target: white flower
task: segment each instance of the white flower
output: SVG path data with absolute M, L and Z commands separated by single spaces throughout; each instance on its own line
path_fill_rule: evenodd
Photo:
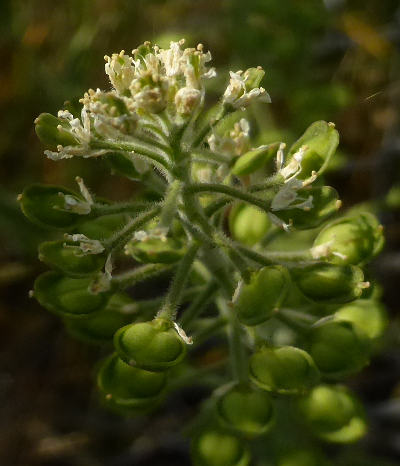
M 111 57 L 107 56 L 104 57 L 106 61 L 105 70 L 106 73 L 109 77 L 111 83 L 116 90 L 120 94 L 124 94 L 128 91 L 132 81 L 135 76 L 135 69 L 133 65 L 133 58 L 125 54 L 123 50 L 118 54 L 114 53 Z
M 223 96 L 223 103 L 230 105 L 237 109 L 243 109 L 255 101 L 270 103 L 271 101 L 269 95 L 263 87 L 255 87 L 250 89 L 247 85 L 247 80 L 249 79 L 249 75 L 240 71 L 235 72 L 230 71 L 230 81 Z
M 160 49 L 157 55 L 163 64 L 165 71 L 166 77 L 174 77 L 180 75 L 182 72 L 182 68 L 181 70 L 183 52 L 181 48 L 185 41 L 183 39 L 178 42 L 171 41 L 169 49 Z
M 105 249 L 100 241 L 91 239 L 82 234 L 72 234 L 74 235 L 64 234 L 65 238 L 70 241 L 75 242 L 80 244 L 76 246 L 70 246 L 65 244 L 64 247 L 70 247 L 78 249 L 81 253 L 78 255 L 98 254 L 102 253 Z
M 311 195 L 305 198 L 299 196 L 298 192 L 303 186 L 303 182 L 294 178 L 292 178 L 281 187 L 278 192 L 273 199 L 271 205 L 271 210 L 276 211 L 288 209 L 296 208 L 304 210 L 310 210 L 313 206 L 313 196 Z

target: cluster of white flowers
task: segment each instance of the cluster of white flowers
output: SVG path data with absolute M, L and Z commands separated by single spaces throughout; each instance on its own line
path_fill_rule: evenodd
M 157 46 L 152 46 L 150 42 L 146 42 L 140 47 L 132 51 L 133 57 L 125 55 L 125 51 L 105 57 L 107 62 L 105 69 L 117 94 L 121 97 L 129 99 L 129 107 L 133 110 L 157 113 L 165 109 L 169 102 L 173 99 L 177 113 L 184 115 L 189 115 L 200 102 L 204 93 L 204 80 L 216 76 L 214 68 L 207 68 L 206 64 L 211 60 L 210 52 L 204 53 L 202 43 L 195 48 L 182 49 L 185 40 L 177 42 L 171 42 L 169 49 L 161 49 Z

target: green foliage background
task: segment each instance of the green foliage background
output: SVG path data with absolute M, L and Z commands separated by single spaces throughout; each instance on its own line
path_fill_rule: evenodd
M 94 191 L 119 200 L 132 195 L 137 186 L 108 173 L 98 160 L 50 162 L 42 154 L 42 148 L 34 133 L 33 120 L 41 112 L 57 112 L 66 98 L 78 98 L 90 87 L 108 88 L 102 56 L 124 49 L 129 50 L 146 39 L 165 45 L 172 39 L 186 37 L 188 45 L 201 42 L 212 51 L 214 64 L 220 72 L 213 85 L 216 92 L 226 84 L 228 70 L 260 65 L 267 71 L 264 85 L 272 97 L 273 105 L 254 110 L 254 117 L 264 129 L 256 136 L 264 143 L 281 138 L 291 143 L 311 122 L 320 119 L 335 122 L 341 135 L 341 156 L 336 166 L 331 166 L 330 183 L 338 189 L 346 207 L 365 200 L 377 211 L 386 226 L 387 248 L 375 268 L 385 288 L 386 301 L 395 322 L 398 312 L 396 281 L 399 277 L 399 200 L 392 189 L 390 207 L 384 198 L 400 179 L 399 84 L 400 9 L 396 0 L 109 0 L 2 0 L 0 7 L 0 115 L 0 338 L 0 464 L 37 465 L 69 465 L 188 464 L 185 447 L 174 433 L 195 410 L 202 393 L 184 394 L 153 419 L 144 421 L 125 421 L 104 413 L 98 406 L 92 391 L 92 363 L 98 356 L 97 351 L 74 341 L 64 334 L 60 324 L 27 298 L 27 291 L 41 266 L 36 258 L 36 244 L 47 234 L 28 223 L 19 211 L 15 198 L 25 185 L 35 181 L 72 186 L 75 174 L 79 174 Z M 359 379 L 350 381 L 361 393 L 373 416 L 372 430 L 364 445 L 343 451 L 339 460 L 342 465 L 386 465 L 384 457 L 395 465 L 400 456 L 392 423 L 400 422 L 392 412 L 398 404 L 400 361 L 395 323 L 382 356 Z M 216 354 L 203 354 L 201 358 L 215 358 Z M 266 446 L 260 445 L 260 458 Z

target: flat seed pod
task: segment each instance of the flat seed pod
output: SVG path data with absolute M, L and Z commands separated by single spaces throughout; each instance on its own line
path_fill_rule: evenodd
M 41 243 L 39 247 L 39 259 L 48 265 L 72 277 L 82 277 L 99 272 L 104 266 L 106 259 L 106 254 L 89 254 L 83 255 L 75 243 L 61 240 L 59 241 L 54 241 Z
M 384 242 L 383 232 L 383 228 L 372 214 L 365 212 L 353 217 L 342 218 L 330 223 L 319 233 L 314 242 L 314 246 L 327 245 L 330 251 L 327 260 L 332 263 L 343 264 L 364 265 L 370 261 L 382 250 Z
M 34 285 L 34 295 L 42 306 L 51 311 L 64 316 L 75 317 L 79 317 L 100 311 L 105 308 L 112 293 L 112 291 L 93 294 L 88 290 L 92 282 L 92 278 L 70 278 L 58 272 L 52 271 L 44 273 L 37 278 Z
M 298 450 L 294 450 L 284 455 L 279 459 L 278 466 L 329 466 L 332 464 L 321 457 L 321 455 L 313 450 L 300 449 Z
M 141 180 L 143 173 L 139 172 L 136 167 L 134 161 L 130 158 L 128 154 L 121 152 L 106 153 L 108 154 L 103 158 L 109 166 L 112 171 L 116 174 L 121 175 L 133 180 Z
M 79 223 L 77 229 L 79 233 L 83 234 L 89 238 L 97 240 L 102 240 L 106 239 L 110 237 L 117 231 L 121 229 L 127 222 L 129 218 L 126 214 L 113 214 L 103 216 L 93 219 L 84 221 Z
M 130 255 L 138 261 L 144 263 L 158 263 L 169 264 L 174 263 L 182 259 L 186 252 L 186 247 L 179 241 L 172 238 L 167 238 L 163 240 L 159 238 L 150 238 L 143 241 L 138 241 L 134 240 L 127 244 L 125 249 L 126 253 Z
M 367 284 L 363 281 L 364 277 L 363 271 L 359 267 L 348 265 L 338 265 L 323 263 L 318 263 L 307 266 L 292 268 L 291 273 L 292 277 L 300 290 L 306 297 L 313 301 L 324 303 L 335 303 L 339 304 L 352 301 L 360 297 Z
M 253 326 L 264 322 L 272 317 L 274 311 L 279 308 L 287 293 L 290 279 L 287 269 L 281 266 L 269 266 L 261 269 L 253 274 L 249 283 L 243 285 L 235 305 L 237 316 L 240 322 L 248 326 Z
M 98 373 L 97 380 L 100 390 L 119 407 L 134 408 L 148 408 L 157 401 L 165 388 L 167 379 L 166 373 L 160 372 L 153 372 L 147 371 L 128 365 L 115 354 L 113 354 L 104 361 Z
M 282 346 L 284 347 L 273 348 L 265 347 L 261 348 L 252 355 L 249 362 L 249 368 L 251 380 L 259 387 L 265 390 L 275 393 L 292 395 L 305 393 L 314 385 L 319 381 L 319 372 L 311 356 L 303 350 L 292 346 Z
M 271 225 L 268 215 L 263 211 L 251 205 L 243 203 L 239 203 L 234 205 L 229 214 L 229 226 L 232 237 L 237 241 L 247 245 L 252 246 L 260 241 L 265 236 Z
M 338 317 L 342 320 L 348 321 L 361 328 L 368 337 L 368 338 L 373 339 L 379 338 L 384 332 L 388 323 L 388 318 L 384 306 L 377 301 L 373 300 L 363 300 L 358 300 L 340 308 L 335 314 Z
M 253 149 L 240 156 L 236 161 L 231 171 L 235 176 L 241 176 L 248 175 L 264 167 L 267 162 L 275 155 L 278 149 L 280 144 L 279 142 L 275 142 L 267 145 L 264 145 L 255 149 Z
M 75 193 L 63 187 L 48 185 L 34 184 L 25 188 L 19 198 L 21 208 L 26 217 L 34 223 L 45 228 L 66 229 L 73 227 L 82 215 L 65 210 L 65 199 L 63 195 L 67 195 L 72 197 L 78 202 L 82 201 L 80 197 Z
M 70 125 L 67 121 L 54 116 L 48 113 L 42 113 L 35 119 L 35 131 L 42 143 L 52 149 L 56 149 L 58 145 L 66 146 L 77 145 L 78 141 L 74 138 L 70 132 L 67 131 L 71 129 Z
M 320 371 L 325 375 L 332 377 L 342 377 L 359 371 L 369 362 L 370 346 L 370 341 L 364 331 L 352 322 L 335 316 L 334 318 L 324 318 L 317 322 L 311 329 L 308 340 L 310 353 Z
M 330 442 L 339 443 L 350 443 L 359 440 L 366 432 L 367 425 L 366 424 L 364 411 L 360 403 L 345 386 L 337 386 L 321 385 L 316 387 L 307 395 L 298 401 L 298 407 L 301 415 L 305 421 L 310 427 L 314 434 L 321 438 Z
M 273 406 L 269 397 L 266 393 L 252 387 L 239 385 L 232 387 L 219 398 L 217 402 L 217 411 L 220 419 L 225 427 L 236 430 L 250 437 L 262 434 L 266 432 L 271 428 L 274 419 Z
M 215 430 L 209 430 L 202 433 L 192 441 L 192 455 L 194 466 L 248 466 L 250 463 L 250 456 L 248 450 L 239 438 L 232 434 L 226 432 Z
M 109 301 L 105 309 L 78 319 L 74 318 L 64 318 L 64 323 L 69 333 L 76 338 L 80 340 L 96 344 L 102 344 L 111 342 L 116 331 L 120 328 L 128 324 L 132 319 L 132 315 L 123 313 L 123 306 L 128 305 L 133 303 L 132 299 L 124 293 L 116 293 Z
M 141 368 L 146 370 L 157 371 L 163 371 L 181 362 L 185 356 L 186 352 L 186 344 L 173 327 L 171 322 L 161 319 L 155 319 L 150 322 L 145 322 L 128 325 L 120 329 L 114 336 L 114 345 L 119 356 L 127 363 Z
M 312 199 L 312 207 L 305 210 L 301 208 L 290 208 L 273 212 L 277 216 L 287 224 L 293 225 L 294 228 L 300 230 L 315 228 L 320 225 L 339 210 L 341 203 L 339 200 L 337 191 L 334 188 L 327 186 L 321 187 L 311 187 L 300 190 L 298 194 L 301 198 L 308 199 L 311 195 Z
M 288 154 L 288 163 L 294 154 L 302 147 L 307 146 L 301 162 L 301 170 L 297 177 L 300 179 L 308 179 L 314 171 L 320 174 L 326 169 L 333 154 L 334 154 L 339 143 L 339 134 L 332 124 L 322 121 L 317 121 L 310 125 L 304 133 L 291 147 Z

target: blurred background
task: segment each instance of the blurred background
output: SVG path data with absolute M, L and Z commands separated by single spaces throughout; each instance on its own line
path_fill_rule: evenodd
M 135 183 L 114 176 L 97 160 L 57 162 L 48 161 L 34 132 L 33 121 L 40 112 L 56 113 L 66 99 L 79 98 L 90 87 L 109 88 L 105 74 L 103 56 L 124 49 L 128 52 L 146 39 L 166 46 L 171 39 L 186 37 L 188 46 L 201 42 L 213 53 L 213 63 L 219 73 L 209 92 L 221 92 L 226 84 L 228 71 L 260 65 L 266 70 L 264 85 L 272 97 L 272 103 L 254 114 L 263 129 L 258 136 L 262 142 L 277 140 L 294 141 L 312 121 L 319 119 L 335 122 L 341 136 L 340 151 L 328 175 L 328 182 L 338 190 L 346 208 L 365 201 L 377 213 L 385 226 L 387 246 L 374 265 L 375 273 L 384 288 L 383 298 L 393 321 L 382 351 L 365 371 L 349 382 L 366 404 L 371 421 L 370 433 L 360 444 L 351 447 L 327 449 L 336 464 L 351 466 L 393 466 L 400 463 L 400 312 L 398 286 L 400 275 L 400 55 L 400 6 L 397 0 L 65 0 L 1 0 L 0 5 L 0 312 L 0 464 L 6 466 L 62 466 L 189 465 L 187 439 L 182 434 L 182 425 L 196 413 L 199 402 L 207 393 L 200 387 L 180 392 L 151 418 L 127 420 L 105 412 L 98 404 L 94 388 L 94 369 L 101 351 L 68 337 L 60 321 L 27 297 L 34 278 L 43 268 L 37 258 L 37 244 L 48 234 L 26 222 L 16 203 L 16 195 L 30 182 L 71 185 L 78 173 L 94 191 L 115 199 L 123 199 L 135 193 Z M 258 465 L 273 466 L 260 444 Z

